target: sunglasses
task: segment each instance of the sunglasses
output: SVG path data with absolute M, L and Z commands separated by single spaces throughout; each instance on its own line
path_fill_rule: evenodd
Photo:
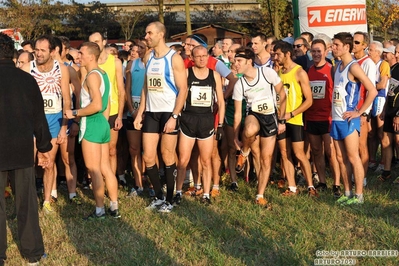
M 293 48 L 299 48 L 303 46 L 305 44 L 299 44 L 295 45 L 294 43 Z
M 357 45 L 362 44 L 364 42 L 357 41 L 352 42 Z

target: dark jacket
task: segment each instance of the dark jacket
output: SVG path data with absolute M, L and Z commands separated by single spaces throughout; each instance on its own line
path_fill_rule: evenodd
M 26 168 L 32 167 L 34 163 L 33 145 L 33 138 L 36 137 L 36 147 L 41 152 L 47 152 L 51 150 L 52 146 L 50 142 L 51 138 L 47 121 L 44 112 L 43 101 L 41 93 L 36 81 L 31 75 L 17 68 L 12 60 L 8 60 L 0 59 L 0 171 Z

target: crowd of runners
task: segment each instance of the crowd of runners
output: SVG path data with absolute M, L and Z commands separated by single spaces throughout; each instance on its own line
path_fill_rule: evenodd
M 90 183 L 95 199 L 96 210 L 86 219 L 105 218 L 106 214 L 116 218 L 122 217 L 118 207 L 118 185 L 127 186 L 127 171 L 135 180 L 127 197 L 141 196 L 147 189 L 153 201 L 145 208 L 169 213 L 185 196 L 198 196 L 203 204 L 207 205 L 220 195 L 220 180 L 223 175 L 227 190 L 238 192 L 238 175 L 248 180 L 253 175 L 258 188 L 253 202 L 264 207 L 269 203 L 264 195 L 267 184 L 274 183 L 282 190 L 282 196 L 296 196 L 299 192 L 298 186 L 305 186 L 310 197 L 319 197 L 320 191 L 330 191 L 327 186 L 327 176 L 332 178 L 332 192 L 341 206 L 364 203 L 363 187 L 367 185 L 367 171 L 377 171 L 379 180 L 386 181 L 391 178 L 391 164 L 396 162 L 399 122 L 399 116 L 397 99 L 399 47 L 396 38 L 386 42 L 370 41 L 367 32 L 338 33 L 333 36 L 303 32 L 299 38 L 288 37 L 282 40 L 259 33 L 252 36 L 251 41 L 244 46 L 228 38 L 219 40 L 211 48 L 205 35 L 199 34 L 189 35 L 182 44 L 165 45 L 166 26 L 156 21 L 147 25 L 145 37 L 136 41 L 128 40 L 119 52 L 117 45 L 110 45 L 100 32 L 95 32 L 79 47 L 71 47 L 67 37 L 45 35 L 36 40 L 23 42 L 23 50 L 14 52 L 14 61 L 17 67 L 32 75 L 40 88 L 44 105 L 44 110 L 51 135 L 50 162 L 54 165 L 35 175 L 43 177 L 43 211 L 48 214 L 53 213 L 57 198 L 57 175 L 65 176 L 71 204 L 81 205 L 81 200 L 76 192 L 78 172 L 76 155 L 81 152 L 84 162 L 85 182 Z M 182 191 L 187 177 L 193 178 L 193 185 Z M 105 190 L 110 201 L 108 211 L 104 205 Z M 57 153 L 63 162 L 61 170 L 57 168 Z M 12 192 L 7 187 L 6 195 Z M 377 155 L 380 146 L 381 156 Z

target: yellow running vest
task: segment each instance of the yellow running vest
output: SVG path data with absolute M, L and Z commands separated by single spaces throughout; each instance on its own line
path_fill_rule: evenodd
M 303 97 L 302 90 L 300 85 L 296 79 L 296 74 L 297 70 L 302 67 L 299 65 L 297 65 L 287 73 L 283 74 L 281 68 L 279 71 L 279 75 L 282 81 L 286 94 L 286 113 L 288 114 L 299 107 L 303 101 Z M 290 124 L 303 126 L 303 122 L 302 113 L 301 113 L 286 121 Z
M 109 54 L 107 59 L 105 63 L 98 66 L 102 69 L 107 73 L 109 80 L 111 84 L 110 91 L 110 116 L 118 114 L 119 103 L 118 102 L 118 90 L 116 78 L 116 72 L 115 57 L 111 54 Z

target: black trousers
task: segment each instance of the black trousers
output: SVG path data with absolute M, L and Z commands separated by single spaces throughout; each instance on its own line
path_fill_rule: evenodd
M 0 266 L 3 260 L 6 260 L 7 239 L 6 222 L 6 207 L 4 194 L 7 176 L 9 176 L 14 185 L 14 190 L 16 209 L 18 232 L 18 236 L 20 243 L 20 251 L 22 256 L 32 262 L 39 261 L 44 253 L 44 247 L 42 235 L 39 223 L 38 207 L 36 190 L 35 185 L 35 174 L 33 166 L 28 168 L 5 171 L 0 171 Z

